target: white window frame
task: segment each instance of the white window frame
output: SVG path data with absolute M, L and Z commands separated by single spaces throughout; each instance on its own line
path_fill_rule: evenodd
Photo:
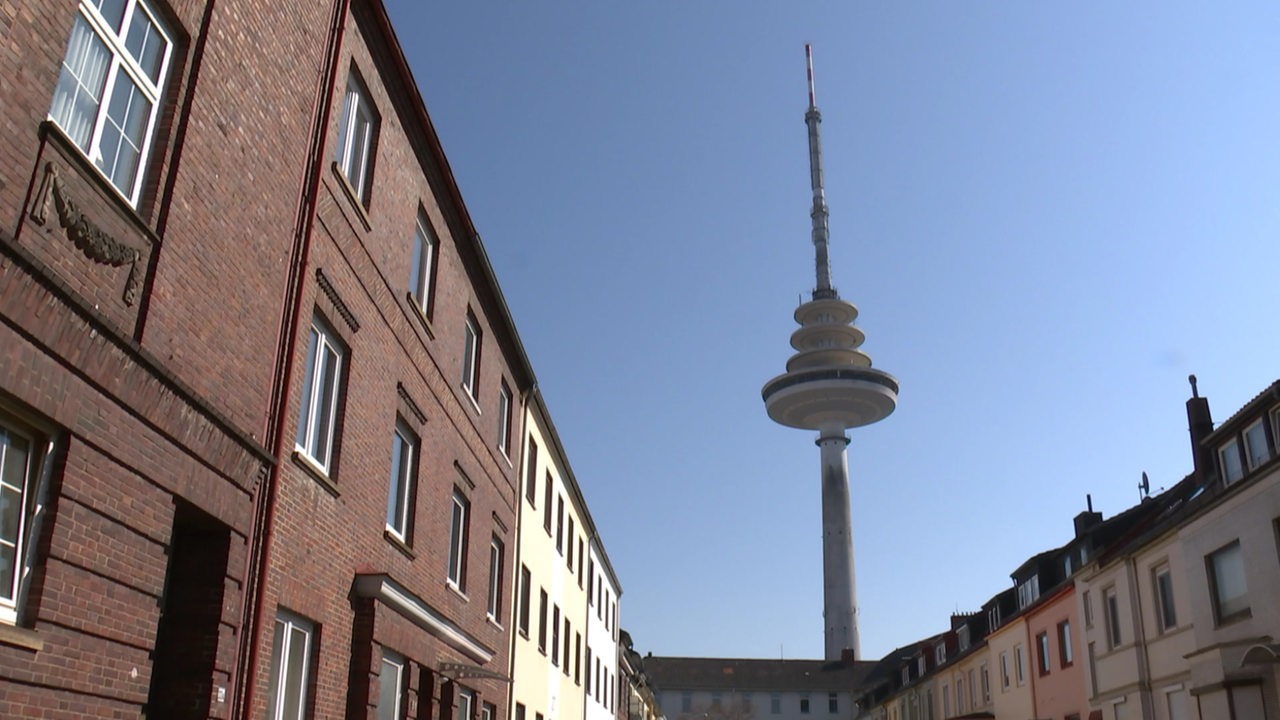
M 1206 564 L 1215 623 L 1219 625 L 1250 614 L 1248 599 L 1247 572 L 1241 544 L 1237 539 L 1206 556 Z M 1222 587 L 1222 572 L 1227 569 L 1239 571 L 1240 594 L 1225 599 L 1222 594 L 1228 590 Z M 1231 567 L 1227 568 L 1226 563 L 1230 563 Z M 1224 607 L 1228 601 L 1231 605 Z
M 1157 619 L 1157 628 L 1161 634 L 1177 628 L 1177 610 L 1173 590 L 1171 570 L 1168 562 L 1157 565 L 1152 571 L 1153 593 Z M 1162 583 L 1162 577 L 1167 581 Z
M 306 716 L 312 661 L 312 646 L 315 628 L 313 623 L 281 609 L 275 618 L 275 634 L 271 662 L 270 686 L 267 711 L 269 720 L 303 720 Z M 294 642 L 303 642 L 300 676 L 294 677 L 288 659 L 294 656 Z M 296 691 L 297 706 L 295 712 L 289 713 L 286 705 L 289 695 L 288 688 L 292 688 Z M 285 688 L 285 692 L 280 692 L 280 688 Z
M 1025 663 L 1025 653 L 1021 644 L 1014 645 L 1015 668 L 1016 678 L 1018 686 L 1022 686 L 1026 682 Z
M 1123 636 L 1120 624 L 1118 595 L 1115 586 L 1104 589 L 1103 594 L 1103 606 L 1106 638 L 1108 643 L 1108 649 L 1115 649 L 1123 643 Z
M 397 419 L 393 435 L 392 467 L 390 473 L 386 529 L 389 533 L 402 542 L 408 544 L 413 512 L 413 487 L 416 474 L 418 443 L 417 437 L 403 420 Z M 395 464 L 398 448 L 399 466 Z
M 432 315 L 435 283 L 435 275 L 439 249 L 439 241 L 425 213 L 420 210 L 416 219 L 413 252 L 411 260 L 410 291 L 417 308 L 425 318 L 430 319 Z
M 472 720 L 472 713 L 474 709 L 475 695 L 474 691 L 469 688 L 459 685 L 457 694 L 458 700 L 458 716 L 459 720 Z
M 1036 636 L 1037 648 L 1040 663 L 1039 674 L 1040 676 L 1048 675 L 1051 671 L 1051 662 L 1050 641 L 1047 629 Z
M 404 658 L 390 651 L 383 649 L 381 664 L 379 676 L 379 691 L 377 711 L 377 720 L 402 720 L 405 716 L 404 690 L 405 686 L 405 670 L 406 662 Z M 391 707 L 384 706 L 383 700 L 391 699 Z M 387 693 L 389 680 L 391 684 L 391 692 L 390 699 Z
M 336 428 L 341 400 L 341 392 L 346 355 L 345 347 L 327 323 L 317 314 L 312 318 L 303 380 L 302 395 L 295 449 L 326 475 L 331 475 L 336 451 L 337 437 Z M 332 386 L 322 387 L 324 374 L 319 371 L 317 359 L 326 357 L 325 352 L 331 352 L 335 365 L 332 370 L 331 378 Z M 326 419 L 321 417 L 321 392 L 330 394 L 331 400 Z M 328 425 L 322 449 L 316 423 L 322 420 Z
M 460 592 L 465 593 L 466 577 L 466 565 L 465 561 L 467 551 L 470 509 L 470 502 L 460 489 L 455 488 L 452 496 L 450 526 L 450 538 L 448 562 L 448 583 Z
M 1064 669 L 1074 665 L 1074 648 L 1072 642 L 1070 620 L 1066 619 L 1056 623 L 1057 636 L 1059 645 L 1059 653 L 1060 667 Z
M 503 379 L 500 383 L 498 410 L 498 448 L 504 455 L 509 457 L 509 453 L 512 419 L 512 394 L 507 382 Z
M 462 369 L 462 387 L 473 400 L 478 401 L 479 393 L 478 389 L 479 381 L 480 356 L 482 335 L 477 320 L 469 310 L 465 317 L 464 328 L 464 341 Z
M 1009 670 L 1008 655 L 1007 651 L 1002 651 L 1000 655 L 1001 676 L 1002 690 L 1007 690 L 1011 684 L 1011 676 Z
M 481 711 L 480 720 L 494 720 L 496 713 L 496 706 L 487 702 L 481 702 Z
M 489 583 L 487 599 L 487 618 L 501 626 L 501 615 L 503 572 L 505 560 L 505 553 L 504 542 L 496 535 L 491 536 Z
M 947 657 L 946 648 L 945 644 L 940 644 L 935 647 L 935 661 L 938 666 L 945 664 Z
M 1224 485 L 1230 485 L 1242 479 L 1245 473 L 1245 468 L 1240 458 L 1240 439 L 1233 437 L 1218 448 L 1218 456 Z
M 1250 472 L 1260 466 L 1270 459 L 1270 452 L 1267 442 L 1264 421 L 1260 418 L 1243 430 L 1242 434 L 1246 459 L 1247 468 Z M 1260 441 L 1260 447 L 1255 447 L 1255 440 Z M 1253 433 L 1257 433 L 1256 439 Z
M 982 686 L 983 704 L 987 704 L 991 702 L 991 690 L 989 676 L 989 666 L 984 662 L 980 667 L 980 675 Z
M 335 162 L 362 205 L 367 205 L 370 182 L 370 171 L 378 120 L 368 93 L 367 87 L 354 69 L 349 74 L 338 132 Z M 363 128 L 357 123 L 364 120 Z
M 13 548 L 13 575 L 0 589 L 0 624 L 17 625 L 19 610 L 23 604 L 33 560 L 32 539 L 46 503 L 44 496 L 53 464 L 51 460 L 54 449 L 54 442 L 23 424 L 9 419 L 6 414 L 0 413 L 0 498 L 7 494 L 16 501 L 18 521 L 11 536 L 0 537 L 0 547 Z M 10 437 L 19 439 L 26 444 L 26 458 L 18 472 L 5 473 L 9 465 Z
M 109 57 L 90 134 L 82 147 L 71 135 L 73 129 L 62 126 L 64 121 L 55 116 L 51 106 L 48 118 L 57 124 L 117 192 L 132 206 L 137 206 L 154 138 L 155 128 L 162 104 L 162 89 L 166 86 L 173 54 L 174 44 L 164 22 L 145 0 L 125 0 L 120 27 L 126 36 L 121 35 L 102 14 L 92 0 L 81 0 L 76 19 L 84 22 L 105 48 Z M 108 110 L 119 82 L 131 83 L 152 106 L 145 122 L 132 183 L 127 187 L 119 187 L 100 164 L 104 159 L 101 145 L 108 120 Z M 137 12 L 143 13 L 164 43 L 156 80 L 151 79 L 127 47 L 126 39 Z M 69 37 L 67 53 L 73 49 Z M 65 52 L 62 66 L 66 66 Z

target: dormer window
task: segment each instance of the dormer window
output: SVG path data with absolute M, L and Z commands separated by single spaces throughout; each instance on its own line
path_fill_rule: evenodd
M 970 644 L 970 638 L 969 627 L 966 625 L 959 628 L 957 632 L 958 642 L 958 647 L 959 651 L 963 651 L 969 648 Z
M 1265 435 L 1265 426 L 1260 418 L 1247 428 L 1243 434 L 1249 471 L 1255 469 L 1271 458 Z
M 1038 575 L 1034 575 L 1028 580 L 1018 585 L 1018 595 L 1019 609 L 1023 609 L 1035 602 L 1039 598 Z
M 910 683 L 910 666 L 904 666 L 901 671 L 901 679 L 903 687 L 904 686 Z
M 991 608 L 988 612 L 988 627 L 989 631 L 994 631 L 1000 624 L 1001 619 L 998 605 Z
M 917 675 L 922 677 L 926 672 L 927 667 L 926 665 L 927 661 L 926 657 L 922 653 L 917 659 Z
M 938 666 L 945 663 L 947 658 L 946 653 L 946 648 L 945 643 L 941 643 L 935 647 L 935 660 Z
M 1220 466 L 1224 484 L 1229 485 L 1243 478 L 1244 470 L 1239 450 L 1239 441 L 1234 438 L 1221 446 L 1218 451 Z

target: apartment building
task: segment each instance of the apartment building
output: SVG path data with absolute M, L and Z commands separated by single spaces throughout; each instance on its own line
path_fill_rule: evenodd
M 289 364 L 283 310 L 300 275 L 298 207 L 305 200 L 317 88 L 332 11 L 318 4 L 149 0 L 0 0 L 0 97 L 0 491 L 0 716 L 47 717 L 58 713 L 100 717 L 227 717 L 246 688 L 246 632 L 254 616 L 262 533 L 278 446 L 293 439 L 284 414 Z
M 841 662 L 804 660 L 728 659 L 645 656 L 645 669 L 657 693 L 659 704 L 668 720 L 819 720 L 848 720 L 856 716 L 855 689 L 860 687 L 876 663 L 859 661 Z
M 586 707 L 584 717 L 588 720 L 611 720 L 625 716 L 627 712 L 625 697 L 626 682 L 620 671 L 620 599 L 622 588 L 615 570 L 604 547 L 603 540 L 593 526 L 588 545 L 588 588 L 594 587 L 594 592 L 588 593 L 587 628 L 586 639 L 591 672 L 586 689 Z
M 589 579 L 595 568 L 590 555 L 590 539 L 596 530 L 542 395 L 535 389 L 526 408 L 524 480 L 518 537 L 518 609 L 512 654 L 512 720 L 582 720 L 588 708 L 588 693 L 594 681 L 588 623 L 593 587 Z

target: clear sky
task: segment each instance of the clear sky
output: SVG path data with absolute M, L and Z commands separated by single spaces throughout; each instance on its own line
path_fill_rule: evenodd
M 1033 554 L 1066 543 L 1087 495 L 1108 518 L 1136 502 L 1143 470 L 1155 489 L 1171 486 L 1192 468 L 1184 406 L 1193 372 L 1220 422 L 1280 375 L 1280 89 L 1280 3 L 1106 3 L 701 1 L 451 2 L 386 2 L 466 201 L 482 236 L 580 483 L 623 585 L 622 616 L 640 651 L 666 655 L 820 658 L 823 629 L 818 451 L 810 434 L 770 423 L 759 393 L 764 382 L 784 370 L 794 307 L 812 288 L 803 45 L 813 43 L 830 209 L 834 284 L 860 311 L 867 353 L 902 384 L 898 411 L 878 425 L 853 431 L 849 454 L 863 654 L 868 659 L 947 628 L 951 611 L 971 611 L 1010 584 L 1009 573 Z

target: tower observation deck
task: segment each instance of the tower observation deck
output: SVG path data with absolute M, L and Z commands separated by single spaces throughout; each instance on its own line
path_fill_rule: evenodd
M 897 405 L 898 381 L 886 372 L 872 368 L 871 358 L 860 348 L 866 336 L 853 324 L 859 312 L 852 303 L 840 298 L 830 279 L 828 212 L 824 194 L 820 133 L 821 116 L 816 106 L 811 47 L 806 45 L 810 102 L 805 117 L 808 133 L 812 195 L 812 237 L 815 253 L 816 286 L 809 301 L 797 307 L 793 316 L 800 327 L 792 333 L 790 341 L 796 352 L 786 363 L 786 372 L 768 381 L 761 392 L 770 418 L 783 426 L 818 431 L 817 443 L 821 450 L 824 590 L 825 659 L 840 660 L 847 650 L 860 659 L 855 587 L 847 455 L 848 429 L 868 425 L 889 416 Z

